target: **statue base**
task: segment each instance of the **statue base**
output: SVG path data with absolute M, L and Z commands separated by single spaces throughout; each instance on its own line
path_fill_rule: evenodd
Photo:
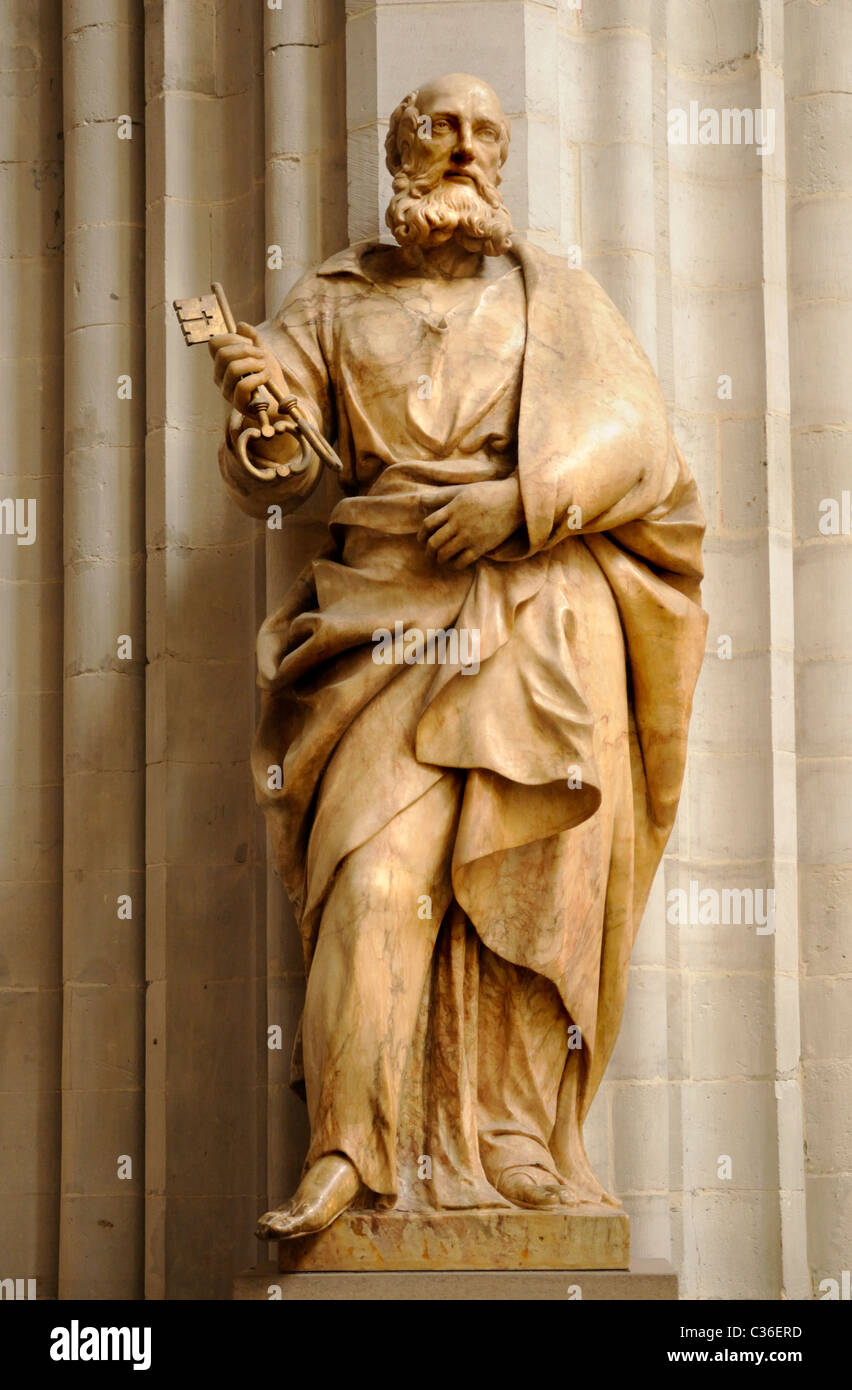
M 629 1270 L 560 1272 L 541 1270 L 505 1271 L 361 1272 L 279 1272 L 271 1261 L 239 1274 L 234 1283 L 234 1299 L 241 1301 L 553 1301 L 678 1301 L 678 1278 L 672 1267 L 664 1260 L 647 1259 L 635 1261 Z
M 520 1209 L 451 1210 L 407 1212 L 348 1211 L 338 1218 L 330 1228 L 316 1235 L 278 1242 L 278 1269 L 284 1272 L 378 1271 L 625 1270 L 629 1267 L 629 1219 L 625 1212 L 610 1207 L 587 1205 L 552 1213 Z

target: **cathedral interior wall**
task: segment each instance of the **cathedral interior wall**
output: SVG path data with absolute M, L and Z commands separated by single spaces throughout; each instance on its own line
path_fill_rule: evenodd
M 631 1214 L 633 1254 L 672 1260 L 685 1298 L 807 1298 L 852 1259 L 852 789 L 848 359 L 852 338 L 849 232 L 852 219 L 852 11 L 840 0 L 438 0 L 181 0 L 8 0 L 0 17 L 0 180 L 5 191 L 0 276 L 5 292 L 8 421 L 0 495 L 34 500 L 37 532 L 0 535 L 0 777 L 4 826 L 0 841 L 0 1052 L 6 1137 L 0 1158 L 0 1275 L 38 1276 L 40 1296 L 222 1298 L 255 1255 L 254 1218 L 298 1179 L 308 1135 L 302 1104 L 289 1087 L 289 1053 L 304 994 L 301 945 L 269 859 L 250 780 L 249 751 L 257 710 L 253 641 L 266 611 L 321 544 L 333 489 L 328 483 L 276 532 L 233 508 L 215 467 L 223 413 L 205 348 L 185 348 L 170 303 L 222 280 L 239 317 L 259 323 L 304 271 L 351 241 L 381 235 L 390 185 L 382 157 L 389 113 L 403 94 L 439 71 L 473 71 L 495 86 L 512 121 L 512 146 L 502 189 L 519 233 L 588 267 L 629 321 L 659 375 L 679 443 L 699 484 L 707 519 L 705 605 L 711 617 L 679 814 L 633 953 L 623 1032 L 586 1128 L 591 1161 Z M 713 143 L 704 110 L 750 112 L 752 143 Z

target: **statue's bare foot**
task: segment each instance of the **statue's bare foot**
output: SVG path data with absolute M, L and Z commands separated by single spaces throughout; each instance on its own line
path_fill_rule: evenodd
M 516 1205 L 539 1210 L 558 1210 L 561 1206 L 577 1204 L 578 1198 L 571 1188 L 560 1182 L 544 1169 L 531 1166 L 519 1167 L 505 1169 L 497 1185 L 497 1189 L 503 1196 Z
M 586 1174 L 572 1174 L 576 1201 L 586 1204 L 607 1206 L 616 1209 L 622 1209 L 622 1202 L 615 1197 L 608 1194 L 589 1168 Z
M 609 1194 L 602 1188 L 599 1201 L 604 1205 L 609 1206 L 615 1209 L 620 1209 L 624 1206 L 621 1200 Z
M 610 1207 L 617 1210 L 622 1208 L 622 1202 L 617 1198 L 608 1194 L 594 1172 L 586 1154 L 579 1132 L 568 1152 L 561 1155 L 561 1171 L 567 1175 L 576 1203 Z
M 350 1206 L 361 1188 L 361 1181 L 353 1164 L 342 1154 L 335 1153 L 322 1156 L 306 1173 L 293 1196 L 280 1208 L 266 1213 L 258 1222 L 255 1235 L 260 1239 L 286 1239 L 316 1233 L 325 1229 L 344 1211 Z

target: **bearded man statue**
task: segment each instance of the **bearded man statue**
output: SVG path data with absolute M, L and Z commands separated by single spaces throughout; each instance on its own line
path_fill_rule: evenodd
M 212 340 L 216 381 L 233 407 L 219 461 L 226 484 L 242 509 L 264 519 L 271 504 L 291 513 L 318 484 L 321 460 L 283 477 L 299 446 L 290 432 L 252 442 L 254 462 L 282 468 L 268 481 L 247 472 L 234 448 L 252 392 L 266 383 L 297 397 L 302 414 L 337 447 L 343 493 L 329 517 L 329 540 L 261 630 L 257 648 L 263 707 L 253 755 L 256 788 L 303 941 L 308 987 L 292 1073 L 308 1104 L 311 1142 L 297 1193 L 261 1219 L 258 1235 L 286 1239 L 323 1230 L 351 1205 L 418 1211 L 618 1205 L 595 1178 L 583 1144 L 583 1124 L 620 1030 L 631 946 L 678 806 L 693 690 L 703 653 L 706 618 L 700 606 L 702 515 L 694 483 L 671 433 L 654 371 L 624 320 L 590 274 L 516 237 L 498 188 L 510 129 L 493 89 L 473 76 L 449 75 L 408 94 L 392 114 L 386 146 L 394 193 L 386 217 L 396 243 L 364 242 L 336 255 L 296 285 L 273 320 Z M 435 661 L 427 635 L 440 635 Z

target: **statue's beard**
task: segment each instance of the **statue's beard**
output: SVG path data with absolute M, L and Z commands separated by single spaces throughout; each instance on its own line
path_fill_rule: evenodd
M 402 171 L 394 178 L 394 192 L 386 213 L 386 222 L 399 244 L 404 248 L 428 249 L 444 243 L 453 236 L 465 249 L 493 256 L 503 255 L 511 246 L 512 223 L 510 215 L 495 185 L 476 180 L 475 186 L 443 178 L 443 171 L 435 175 L 416 178 Z

